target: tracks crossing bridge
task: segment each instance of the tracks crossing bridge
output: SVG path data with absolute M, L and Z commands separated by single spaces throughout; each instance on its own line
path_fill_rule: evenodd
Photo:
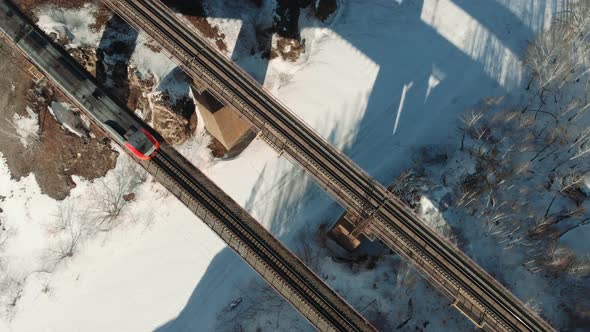
M 209 92 L 227 105 L 232 105 L 272 147 L 303 168 L 352 215 L 357 227 L 353 232 L 375 236 L 406 259 L 443 294 L 451 299 L 451 304 L 467 317 L 479 328 L 490 331 L 553 331 L 552 327 L 531 310 L 466 255 L 423 223 L 414 212 L 343 154 L 338 151 L 268 92 L 256 81 L 185 23 L 169 8 L 158 0 L 103 0 L 111 9 L 131 25 L 161 44 L 197 85 L 207 87 Z
M 135 160 L 203 221 L 280 294 L 289 302 L 312 324 L 320 331 L 345 331 L 364 332 L 375 331 L 374 327 L 327 285 L 296 256 L 242 208 L 165 141 L 158 152 L 151 160 Z M 148 125 L 138 118 L 120 101 L 115 98 L 61 47 L 56 44 L 45 34 L 9 0 L 0 0 L 0 34 L 13 43 L 15 48 L 39 68 L 41 72 L 115 142 L 121 144 L 105 125 L 105 121 L 114 121 L 123 127 L 135 126 L 149 129 Z M 162 139 L 152 130 L 153 135 Z

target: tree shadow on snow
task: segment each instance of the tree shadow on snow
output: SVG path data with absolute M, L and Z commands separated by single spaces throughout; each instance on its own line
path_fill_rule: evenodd
M 522 79 L 517 75 L 518 63 L 508 61 L 510 54 L 520 58 L 527 45 L 527 40 L 532 40 L 544 23 L 544 15 L 547 4 L 531 0 L 520 0 L 522 13 L 530 12 L 527 18 L 533 21 L 523 22 L 509 6 L 506 0 L 473 1 L 465 0 L 442 0 L 433 5 L 434 1 L 402 1 L 378 0 L 369 4 L 361 0 L 350 0 L 342 3 L 336 18 L 329 28 L 349 44 L 351 50 L 362 53 L 377 69 L 376 78 L 368 96 L 365 109 L 353 132 L 338 120 L 347 113 L 325 118 L 334 124 L 326 137 L 331 143 L 343 144 L 342 151 L 383 184 L 388 185 L 402 169 L 411 165 L 411 154 L 414 147 L 426 144 L 459 144 L 448 140 L 455 135 L 454 122 L 458 114 L 484 96 L 476 93 L 479 88 L 501 95 L 522 86 Z M 301 174 L 298 170 L 285 175 L 266 168 L 261 172 L 245 206 L 257 219 L 270 225 L 270 231 L 284 241 L 290 249 L 295 250 L 297 245 L 294 234 L 301 231 L 301 224 L 314 229 L 327 220 L 333 221 L 342 210 L 306 175 Z M 216 299 L 227 295 L 228 302 L 240 292 L 235 288 L 237 282 L 245 284 L 255 273 L 227 247 L 214 258 L 179 315 L 157 329 L 162 332 L 197 330 L 215 319 L 215 314 L 223 309 Z M 476 25 L 472 40 L 458 40 L 451 27 L 447 36 L 444 28 L 438 25 L 443 19 L 436 6 L 451 7 L 458 15 L 471 18 Z M 262 181 L 282 183 L 271 196 L 262 189 Z M 268 64 L 259 62 L 258 72 L 266 73 Z M 394 154 L 402 158 L 386 158 Z M 329 212 L 317 213 L 320 208 Z M 449 315 L 457 314 L 449 308 Z M 307 181 L 301 181 L 300 176 L 305 176 Z

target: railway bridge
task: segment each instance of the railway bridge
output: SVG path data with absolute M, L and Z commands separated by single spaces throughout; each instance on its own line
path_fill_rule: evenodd
M 307 171 L 321 187 L 331 194 L 347 211 L 355 226 L 353 233 L 362 233 L 378 238 L 406 259 L 442 293 L 450 299 L 450 303 L 473 322 L 477 327 L 490 331 L 553 331 L 552 327 L 531 310 L 460 250 L 425 225 L 414 212 L 361 169 L 345 155 L 339 152 L 238 66 L 222 54 L 205 39 L 188 26 L 169 8 L 158 0 L 102 0 L 114 11 L 131 25 L 160 43 L 163 48 L 194 81 L 196 85 L 207 87 L 209 92 L 226 105 L 232 105 L 251 125 L 267 143 Z
M 320 331 L 340 331 L 363 332 L 375 331 L 374 327 L 347 303 L 288 249 L 250 215 L 171 146 L 164 141 L 157 154 L 150 160 L 137 161 L 157 180 L 203 221 L 299 312 Z M 0 38 L 12 42 L 14 51 L 22 53 L 31 63 L 23 65 L 28 68 L 32 63 L 74 104 L 81 110 L 116 143 L 122 144 L 105 125 L 106 120 L 114 121 L 123 127 L 133 126 L 149 129 L 148 125 L 138 118 L 120 101 L 115 98 L 61 47 L 56 44 L 45 34 L 9 0 L 0 0 Z

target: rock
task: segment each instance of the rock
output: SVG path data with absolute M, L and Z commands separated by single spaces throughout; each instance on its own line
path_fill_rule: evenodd
M 130 110 L 135 110 L 139 108 L 140 106 L 140 101 L 142 98 L 142 94 L 143 94 L 141 90 L 138 86 L 130 86 L 128 102 L 127 101 L 127 106 L 128 106 Z
M 273 59 L 280 56 L 285 60 L 295 61 L 305 50 L 305 43 L 301 39 L 299 28 L 299 23 L 300 9 L 311 5 L 312 1 L 308 0 L 300 0 L 296 1 L 288 0 L 279 0 L 275 9 L 274 21 L 269 36 L 271 36 L 273 32 L 277 34 L 276 43 L 270 50 L 262 52 L 263 57 Z
M 96 75 L 97 71 L 97 61 L 98 59 L 97 54 L 93 48 L 88 46 L 83 46 L 78 48 L 72 49 L 70 51 L 71 55 L 82 65 L 84 66 L 87 71 L 95 75 Z
M 151 117 L 153 128 L 163 136 L 166 140 L 172 144 L 182 144 L 190 137 L 192 132 L 190 129 L 191 126 L 189 121 L 185 116 L 185 110 L 187 101 L 186 98 L 180 100 L 173 104 L 171 104 L 170 98 L 166 92 L 157 92 L 148 95 L 151 107 Z M 193 113 L 194 111 L 194 103 L 193 105 Z
M 295 39 L 285 38 L 278 36 L 276 44 L 276 48 L 271 49 L 270 59 L 279 56 L 284 60 L 296 61 L 305 50 L 305 45 L 297 40 Z
M 137 71 L 132 68 L 129 71 L 129 96 L 127 104 L 129 108 L 137 113 L 144 120 L 151 118 L 151 109 L 149 104 L 148 95 L 153 91 L 155 84 L 155 79 L 153 75 L 150 75 L 142 78 Z
M 240 297 L 230 303 L 229 308 L 231 310 L 232 310 L 236 307 L 242 302 L 242 298 Z
M 130 193 L 130 194 L 123 195 L 123 197 L 124 201 L 129 202 L 134 201 L 136 196 L 134 193 Z

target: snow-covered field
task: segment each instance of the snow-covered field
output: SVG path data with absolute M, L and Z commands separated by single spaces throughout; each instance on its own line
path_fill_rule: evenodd
M 219 1 L 209 9 L 219 17 L 210 20 L 227 34 L 228 54 L 257 77 L 264 76 L 264 86 L 309 124 L 382 183 L 388 184 L 405 168 L 413 164 L 414 151 L 422 145 L 459 146 L 459 115 L 483 98 L 510 94 L 527 84 L 522 59 L 527 42 L 549 26 L 551 14 L 557 11 L 552 1 L 504 0 L 475 1 L 463 0 L 372 0 L 341 0 L 339 9 L 324 25 L 304 10 L 300 22 L 307 52 L 296 63 L 276 59 L 267 63 L 242 51 L 232 52 L 239 26 L 256 23 L 253 13 L 241 14 L 241 7 Z M 9 237 L 0 249 L 3 279 L 0 289 L 0 305 L 3 309 L 0 330 L 13 331 L 207 331 L 232 328 L 231 319 L 243 319 L 247 331 L 259 326 L 266 330 L 311 329 L 288 305 L 271 306 L 260 279 L 201 222 L 150 178 L 133 185 L 135 200 L 125 205 L 107 233 L 96 227 L 95 198 L 108 187 L 119 187 L 130 165 L 127 157 L 120 156 L 116 167 L 104 179 L 91 183 L 79 178 L 70 198 L 59 203 L 41 194 L 33 176 L 12 181 L 4 163 L 0 161 L 0 217 Z M 372 319 L 382 321 L 384 330 L 417 326 L 429 330 L 468 330 L 472 324 L 448 307 L 448 303 L 394 256 L 382 255 L 373 269 L 364 264 L 342 264 L 329 257 L 344 255 L 330 246 L 317 248 L 317 227 L 334 222 L 342 211 L 305 173 L 257 139 L 237 158 L 230 160 L 211 160 L 206 150 L 208 139 L 201 126 L 193 139 L 178 148 L 192 161 L 294 251 L 305 253 L 307 243 L 318 256 L 310 261 L 327 282 Z M 100 33 L 84 28 L 93 7 L 85 7 L 78 11 L 44 10 L 39 17 L 44 29 L 72 36 L 72 46 L 99 44 Z M 163 54 L 154 54 L 141 36 L 130 63 L 141 73 L 152 72 L 161 79 L 176 68 Z M 157 89 L 189 94 L 184 80 L 162 79 Z M 421 205 L 423 217 L 446 224 L 435 208 L 437 196 Z M 56 259 L 55 252 L 74 238 L 80 239 L 71 255 Z M 486 239 L 480 254 L 487 259 L 494 256 L 494 240 Z M 504 264 L 489 264 L 495 268 L 510 268 L 514 252 L 506 252 Z M 520 269 L 509 282 L 511 286 L 528 286 L 515 278 L 528 275 Z M 65 214 L 74 214 L 74 223 L 59 226 L 58 220 Z M 483 235 L 476 230 L 467 233 L 473 242 Z M 518 293 L 532 296 L 544 290 L 527 289 Z M 243 301 L 231 311 L 228 306 L 239 297 Z M 267 299 L 257 310 L 249 308 Z M 410 317 L 409 325 L 398 326 Z

